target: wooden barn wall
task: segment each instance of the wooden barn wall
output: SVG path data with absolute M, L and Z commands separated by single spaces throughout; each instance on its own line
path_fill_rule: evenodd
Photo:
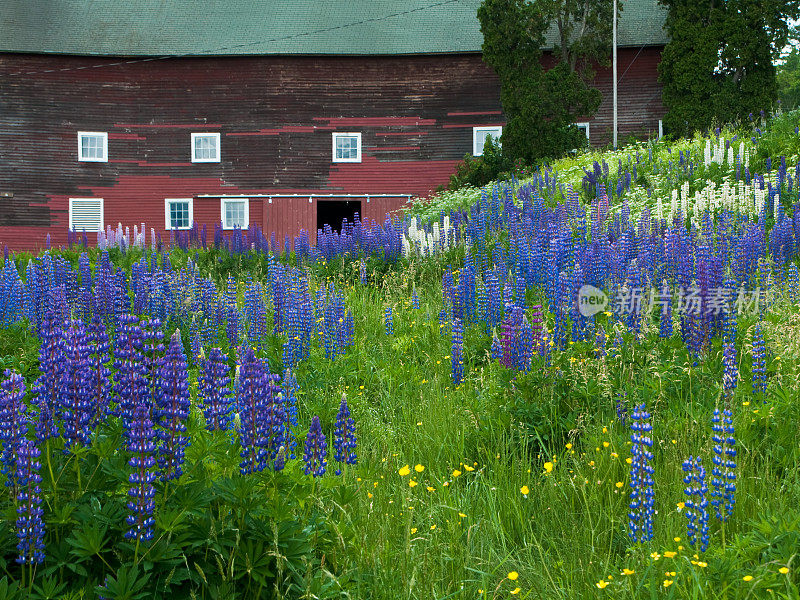
M 472 149 L 472 126 L 503 124 L 497 78 L 477 54 L 387 57 L 273 57 L 189 58 L 126 62 L 117 59 L 0 54 L 0 241 L 15 249 L 42 247 L 47 232 L 55 245 L 66 242 L 69 197 L 103 197 L 106 225 L 145 223 L 164 235 L 164 198 L 194 197 L 194 220 L 211 228 L 220 218 L 220 200 L 197 195 L 384 193 L 425 195 L 448 179 L 458 161 Z M 315 199 L 252 199 L 249 219 L 280 239 L 315 227 Z M 108 131 L 108 163 L 93 163 L 77 161 L 77 131 Z M 362 163 L 332 163 L 332 131 L 359 131 L 362 135 Z M 221 163 L 191 163 L 190 133 L 217 132 L 221 133 Z M 641 88 L 653 89 L 658 52 L 645 48 L 623 77 Z M 630 130 L 653 128 L 652 118 L 660 116 L 660 95 L 640 112 L 637 91 L 620 88 L 621 107 L 642 113 Z M 403 199 L 374 199 L 362 205 L 362 218 L 383 222 L 386 213 L 402 206 Z M 605 99 L 597 118 L 601 128 L 610 118 L 610 99 Z M 610 75 L 598 70 L 600 89 L 610 88 Z M 620 51 L 621 73 L 625 55 L 631 60 L 635 51 Z

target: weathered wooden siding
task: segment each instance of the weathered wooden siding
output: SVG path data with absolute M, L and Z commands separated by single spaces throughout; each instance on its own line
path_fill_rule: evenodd
M 194 221 L 211 226 L 219 221 L 219 199 L 197 198 L 200 194 L 361 193 L 407 193 L 424 195 L 448 179 L 458 161 L 472 149 L 472 126 L 503 123 L 497 78 L 477 54 L 386 57 L 283 57 L 187 58 L 129 62 L 123 59 L 0 54 L 0 242 L 15 248 L 40 248 L 48 231 L 54 245 L 66 242 L 69 197 L 103 197 L 106 225 L 142 223 L 164 233 L 164 198 L 194 197 Z M 316 228 L 315 204 L 305 199 L 250 199 L 250 221 L 282 236 Z M 644 112 L 639 110 L 641 88 L 654 89 L 658 52 L 645 48 L 624 78 L 638 85 L 620 105 L 642 122 L 629 128 L 653 128 L 652 118 L 660 111 L 660 96 L 653 99 Z M 77 161 L 77 131 L 108 131 L 108 163 L 89 163 Z M 332 131 L 361 131 L 362 163 L 332 163 Z M 190 132 L 220 132 L 221 163 L 191 163 Z M 399 208 L 403 200 L 376 200 L 362 204 L 363 217 L 382 222 L 387 211 Z M 604 71 L 597 72 L 601 90 L 607 77 Z M 605 111 L 607 100 L 596 119 L 605 124 Z

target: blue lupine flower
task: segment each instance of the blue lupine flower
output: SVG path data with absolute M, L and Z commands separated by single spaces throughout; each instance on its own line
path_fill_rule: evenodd
M 356 445 L 355 424 L 350 414 L 345 395 L 343 395 L 336 421 L 334 432 L 334 457 L 337 462 L 349 464 L 356 464 L 357 460 L 355 451 Z M 337 467 L 336 474 L 340 476 L 341 470 Z
M 114 364 L 116 373 L 114 379 L 114 391 L 117 401 L 118 415 L 122 418 L 123 432 L 127 435 L 129 431 L 128 426 L 134 423 L 134 411 L 139 404 L 145 404 L 149 415 L 150 405 L 150 399 L 143 352 L 144 344 L 144 336 L 137 316 L 122 313 L 118 318 L 114 348 Z
M 156 402 L 153 413 L 158 428 L 157 435 L 159 439 L 158 460 L 162 480 L 167 481 L 181 477 L 185 450 L 190 441 L 186 434 L 186 422 L 190 409 L 190 401 L 187 363 L 183 351 L 179 329 L 172 336 L 165 356 L 160 361 L 157 380 Z
M 462 383 L 464 375 L 463 344 L 463 326 L 461 320 L 457 319 L 453 321 L 452 334 L 452 342 L 451 355 L 452 375 L 453 385 L 456 387 Z
M 58 388 L 59 412 L 61 418 L 66 453 L 77 441 L 88 446 L 91 441 L 90 425 L 95 413 L 92 373 L 90 367 L 91 350 L 88 344 L 88 336 L 82 321 L 73 321 L 65 331 L 65 340 L 66 346 L 64 371 Z
M 304 461 L 304 473 L 319 477 L 325 474 L 327 459 L 327 442 L 324 434 L 323 434 L 319 417 L 315 415 L 312 419 L 311 425 L 305 442 Z
M 732 412 L 726 408 L 721 415 L 719 409 L 715 409 L 712 419 L 712 436 L 714 454 L 713 458 L 712 481 L 713 490 L 711 494 L 712 498 L 710 502 L 714 507 L 717 518 L 723 522 L 727 521 L 734 507 L 736 487 L 735 483 L 736 453 Z
M 416 288 L 415 286 L 412 293 L 412 308 L 414 309 L 418 309 L 420 308 L 420 304 L 419 299 Z
M 153 483 L 156 478 L 154 471 L 156 460 L 153 456 L 156 450 L 155 441 L 156 437 L 148 405 L 144 402 L 139 402 L 130 410 L 123 413 L 123 420 L 127 421 L 128 439 L 127 450 L 134 454 L 128 463 L 134 470 L 129 477 L 129 483 L 133 485 L 128 492 L 129 499 L 127 506 L 130 512 L 126 519 L 129 528 L 124 537 L 129 540 L 148 541 L 152 539 L 155 521 L 152 515 L 155 509 L 154 497 L 156 492 Z
M 41 491 L 39 484 L 42 479 L 38 472 L 41 466 L 37 458 L 42 454 L 32 441 L 27 439 L 22 439 L 17 447 L 16 466 L 16 479 L 18 490 L 16 498 L 17 502 L 17 519 L 16 523 L 18 540 L 18 549 L 19 555 L 16 561 L 21 564 L 43 563 L 45 545 L 43 540 L 45 532 L 45 526 L 43 518 Z
M 211 348 L 207 359 L 203 361 L 202 372 L 199 378 L 198 393 L 206 423 L 208 431 L 228 430 L 231 424 L 232 414 L 231 385 L 226 358 L 220 348 Z
M 4 372 L 4 378 L 0 385 L 0 443 L 2 443 L 2 452 L 0 452 L 0 466 L 7 477 L 7 486 L 17 486 L 16 477 L 17 459 L 19 455 L 19 447 L 26 433 L 29 421 L 24 401 L 25 393 L 25 384 L 23 378 L 13 370 L 7 369 Z
M 66 345 L 61 327 L 56 325 L 55 319 L 49 314 L 43 322 L 40 330 L 41 342 L 39 356 L 41 376 L 37 379 L 33 392 L 34 399 L 33 403 L 37 408 L 38 415 L 35 426 L 36 439 L 41 442 L 58 436 L 58 427 L 55 419 L 57 406 L 58 389 L 61 384 L 66 365 L 65 354 Z
M 278 396 L 277 376 L 269 374 L 262 359 L 256 357 L 252 348 L 248 348 L 243 355 L 239 376 L 239 412 L 241 424 L 240 435 L 242 460 L 240 464 L 241 473 L 245 475 L 263 470 L 271 460 L 277 456 L 281 444 L 285 419 L 285 412 Z
M 394 331 L 393 322 L 392 306 L 387 306 L 385 309 L 385 329 L 387 335 L 393 335 Z
M 682 467 L 684 472 L 688 473 L 684 478 L 685 487 L 684 492 L 687 497 L 685 504 L 685 515 L 688 521 L 687 526 L 688 540 L 693 547 L 697 544 L 697 534 L 700 533 L 699 551 L 703 552 L 707 549 L 709 540 L 708 527 L 709 514 L 707 508 L 709 503 L 706 497 L 708 489 L 706 482 L 706 473 L 700 457 L 694 458 L 690 456 L 688 460 L 684 461 Z
M 98 317 L 93 316 L 87 331 L 91 348 L 90 367 L 91 403 L 95 409 L 91 421 L 91 427 L 95 426 L 105 418 L 109 409 L 109 404 L 112 393 L 112 386 L 111 371 L 109 367 L 110 359 L 110 344 L 109 337 L 104 324 Z
M 654 458 L 650 449 L 652 445 L 652 440 L 648 434 L 652 431 L 652 426 L 649 421 L 650 415 L 645 409 L 643 402 L 636 408 L 631 416 L 632 442 L 632 459 L 630 475 L 631 496 L 629 517 L 630 537 L 634 542 L 651 540 L 653 536 L 653 521 L 654 507 L 653 474 L 655 469 L 648 463 Z
M 753 394 L 766 393 L 767 384 L 766 377 L 765 344 L 761 323 L 757 323 L 754 332 L 752 342 L 752 373 L 753 379 L 752 386 Z

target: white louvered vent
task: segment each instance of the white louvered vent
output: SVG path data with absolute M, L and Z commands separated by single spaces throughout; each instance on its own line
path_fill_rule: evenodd
M 103 198 L 71 198 L 69 202 L 69 228 L 78 232 L 97 232 L 102 230 L 104 225 L 103 220 Z

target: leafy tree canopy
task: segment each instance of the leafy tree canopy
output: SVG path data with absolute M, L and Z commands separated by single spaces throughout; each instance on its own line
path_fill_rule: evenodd
M 789 33 L 788 19 L 797 18 L 800 4 L 797 0 L 658 0 L 669 10 L 665 26 L 670 39 L 663 53 L 659 71 L 663 89 L 663 102 L 668 111 L 664 123 L 672 135 L 690 135 L 696 130 L 706 129 L 713 124 L 741 120 L 753 113 L 772 109 L 777 98 L 778 88 L 774 61 L 786 43 Z
M 588 87 L 587 79 L 592 74 L 584 67 L 604 53 L 603 47 L 609 48 L 610 40 L 602 41 L 604 26 L 600 23 L 605 5 L 610 12 L 611 0 L 533 0 L 485 0 L 477 11 L 484 39 L 482 50 L 484 61 L 492 67 L 499 77 L 501 86 L 501 102 L 508 121 L 502 135 L 503 152 L 512 161 L 520 159 L 530 164 L 562 155 L 572 149 L 585 146 L 585 136 L 574 126 L 574 122 L 595 112 L 601 101 L 600 91 Z M 544 70 L 541 60 L 546 31 L 553 21 L 557 24 L 560 42 L 554 53 L 558 61 L 552 69 Z

